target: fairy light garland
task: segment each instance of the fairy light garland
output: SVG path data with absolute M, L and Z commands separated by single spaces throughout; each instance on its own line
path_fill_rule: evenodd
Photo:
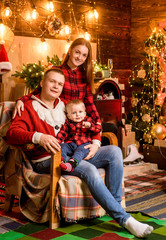
M 20 18 L 27 24 L 31 33 L 32 34 L 36 37 L 40 37 L 44 36 L 47 32 L 42 27 L 47 19 L 42 20 L 45 15 L 40 16 L 40 9 L 50 12 L 46 15 L 48 16 L 48 14 L 55 14 L 56 16 L 61 14 L 65 11 L 66 11 L 66 7 L 62 7 L 61 9 L 57 10 L 56 8 L 56 4 L 67 5 L 68 11 L 70 16 L 69 19 L 68 28 L 68 32 L 66 29 L 66 34 L 67 40 L 71 38 L 70 37 L 73 33 L 74 30 L 76 30 L 78 36 L 80 34 L 80 30 L 78 29 L 82 29 L 83 24 L 82 26 L 77 20 L 73 6 L 73 2 L 71 0 L 70 2 L 62 1 L 48 0 L 49 8 L 50 9 L 48 9 L 43 6 L 36 6 L 36 4 L 34 0 L 4 0 L 2 1 L 4 2 L 0 3 L 2 14 L 3 12 L 2 17 L 3 23 L 10 26 L 11 30 L 15 30 L 17 22 L 17 19 Z M 99 15 L 97 10 L 96 7 L 96 2 L 92 1 L 86 0 L 86 2 L 83 6 L 87 8 L 86 12 L 91 11 L 93 12 L 93 17 L 95 20 L 95 27 L 98 22 Z M 36 27 L 34 27 L 33 22 L 39 17 L 38 24 L 40 20 L 42 22 Z M 25 17 L 25 10 L 26 10 L 29 9 L 29 17 Z M 87 28 L 89 34 L 89 31 L 88 26 L 85 27 Z M 6 13 L 7 9 L 9 11 Z M 86 13 L 86 18 L 87 18 L 87 14 Z M 40 3 L 41 5 L 41 0 Z
M 135 66 L 129 79 L 129 83 L 131 88 L 133 89 L 131 102 L 132 104 L 132 110 L 131 108 L 129 123 L 132 124 L 133 130 L 137 131 L 136 132 L 136 139 L 142 143 L 147 144 L 153 144 L 153 139 L 157 138 L 162 139 L 163 135 L 159 132 L 159 127 L 162 127 L 163 124 L 163 129 L 165 129 L 166 122 L 165 122 L 161 124 L 159 118 L 161 114 L 163 99 L 159 99 L 162 97 L 166 97 L 166 85 L 163 79 L 160 78 L 163 76 L 163 70 L 160 63 L 161 59 L 163 61 L 166 67 L 165 59 L 165 55 L 166 37 L 164 32 L 159 29 L 154 29 L 151 36 L 145 42 L 145 50 L 147 54 L 147 58 L 139 64 Z M 145 104 L 145 109 L 141 108 L 141 104 Z M 134 92 L 134 87 L 137 86 L 137 91 L 139 92 Z M 138 87 L 142 88 L 138 91 Z M 161 92 L 164 91 L 164 94 Z M 166 74 L 165 79 L 166 81 Z

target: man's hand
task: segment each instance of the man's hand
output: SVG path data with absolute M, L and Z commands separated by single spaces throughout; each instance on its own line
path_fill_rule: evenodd
M 82 123 L 82 127 L 85 128 L 90 128 L 91 127 L 91 123 L 87 121 L 83 121 Z
M 17 113 L 20 117 L 21 115 L 21 111 L 24 111 L 24 103 L 20 100 L 19 99 L 16 103 L 13 113 L 12 119 L 14 119 Z
M 84 157 L 84 160 L 88 160 L 93 157 L 94 157 L 94 156 L 99 148 L 100 147 L 96 144 L 91 144 L 87 145 L 83 148 L 88 149 L 89 149 L 89 153 L 85 159 Z
M 58 151 L 60 151 L 61 148 L 59 142 L 58 144 L 58 140 L 54 137 L 50 135 L 44 134 L 42 134 L 40 138 L 39 144 L 46 149 L 47 152 L 56 154 L 55 148 Z

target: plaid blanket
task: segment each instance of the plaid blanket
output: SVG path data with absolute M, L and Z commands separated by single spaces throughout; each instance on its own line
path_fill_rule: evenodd
M 76 221 L 80 219 L 89 218 L 93 218 L 97 216 L 104 216 L 106 213 L 104 209 L 95 201 L 90 192 L 85 182 L 80 179 L 77 177 L 66 175 L 62 175 L 59 181 L 59 188 L 58 193 L 63 219 L 64 217 L 66 221 Z M 103 169 L 98 169 L 99 173 L 105 183 L 105 170 Z
M 11 119 L 13 110 L 15 105 L 15 102 L 0 102 L 0 169 L 4 166 L 5 162 L 5 158 L 4 157 L 5 153 L 8 148 L 8 144 L 4 141 L 3 137 L 7 136 L 6 135 L 6 133 L 11 123 Z
M 24 153 L 19 150 L 15 150 L 15 156 L 12 156 L 12 162 L 15 158 L 16 167 L 16 171 L 18 180 L 20 201 L 20 210 L 26 217 L 34 222 L 38 222 L 40 223 L 45 222 L 49 220 L 50 204 L 50 175 L 44 174 L 39 174 L 34 172 L 30 162 L 27 158 Z M 81 180 L 77 177 L 73 176 L 64 175 L 60 177 L 59 183 L 58 196 L 56 196 L 56 208 L 58 211 L 61 207 L 61 212 L 63 217 L 67 221 L 72 221 L 74 222 L 80 219 L 87 218 L 91 218 L 105 215 L 105 212 L 97 202 L 92 197 L 86 184 Z M 0 155 L 3 159 L 3 166 L 5 162 L 4 160 L 5 152 L 7 150 L 8 146 L 3 139 L 9 126 L 11 122 L 11 116 L 14 106 L 14 102 L 6 102 L 0 105 L 3 106 L 1 114 L 1 123 L 0 128 L 1 140 L 2 144 L 0 150 Z M 104 182 L 105 174 L 104 169 L 99 169 L 99 172 Z M 123 190 L 123 197 L 122 206 L 125 207 L 124 192 L 124 188 Z M 10 159 L 5 159 L 8 161 Z

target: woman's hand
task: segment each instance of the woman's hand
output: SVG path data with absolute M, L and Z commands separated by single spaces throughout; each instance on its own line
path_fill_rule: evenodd
M 13 113 L 12 119 L 14 119 L 16 115 L 17 113 L 19 117 L 20 115 L 21 117 L 21 111 L 24 111 L 24 103 L 20 100 L 19 99 L 16 103 Z
M 44 148 L 45 148 L 46 151 L 50 153 L 52 152 L 52 153 L 56 154 L 56 150 L 59 151 L 60 151 L 61 147 L 60 148 L 60 144 L 59 144 L 57 139 L 51 135 L 46 134 L 42 134 L 40 138 L 39 144 Z
M 99 148 L 100 147 L 96 144 L 91 144 L 87 145 L 83 148 L 88 149 L 89 149 L 89 153 L 85 159 L 84 157 L 84 160 L 88 160 L 93 157 L 94 157 L 94 156 Z

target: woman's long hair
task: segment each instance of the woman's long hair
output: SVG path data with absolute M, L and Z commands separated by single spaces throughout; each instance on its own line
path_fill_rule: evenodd
M 86 46 L 88 49 L 88 54 L 87 58 L 83 64 L 82 65 L 84 69 L 86 72 L 87 82 L 90 84 L 92 93 L 95 93 L 94 86 L 93 68 L 92 61 L 92 49 L 91 45 L 86 39 L 82 38 L 77 38 L 79 39 L 74 40 L 70 46 L 70 47 L 66 55 L 63 60 L 62 64 L 67 63 L 69 59 L 70 55 L 70 52 L 75 46 L 82 45 Z

